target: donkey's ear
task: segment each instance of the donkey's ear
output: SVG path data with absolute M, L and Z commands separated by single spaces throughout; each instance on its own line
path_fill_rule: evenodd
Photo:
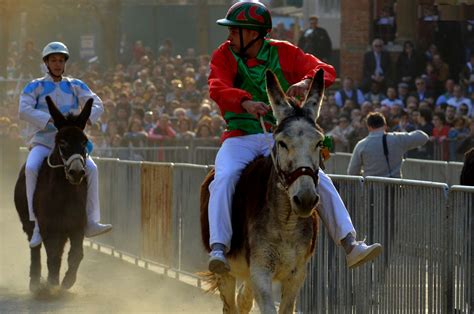
M 57 107 L 52 100 L 50 96 L 46 96 L 45 98 L 48 108 L 50 114 L 53 120 L 53 122 L 55 126 L 58 130 L 63 127 L 66 123 L 66 120 L 64 116 Z
M 308 91 L 305 102 L 303 107 L 309 109 L 315 121 L 318 119 L 323 98 L 325 86 L 324 88 L 324 70 L 320 69 L 315 75 L 312 81 L 310 89 Z
M 266 84 L 267 94 L 275 117 L 278 123 L 286 117 L 285 110 L 290 107 L 286 101 L 286 96 L 279 83 L 277 78 L 273 72 L 267 69 L 266 74 Z
M 78 117 L 78 127 L 80 127 L 83 131 L 89 118 L 91 113 L 91 110 L 93 102 L 93 98 L 89 98 L 86 102 L 79 116 Z

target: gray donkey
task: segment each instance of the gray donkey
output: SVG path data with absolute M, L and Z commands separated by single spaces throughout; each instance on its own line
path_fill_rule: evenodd
M 318 117 L 324 90 L 324 73 L 321 69 L 315 76 L 310 89 L 302 106 L 298 106 L 292 99 L 287 98 L 273 73 L 268 70 L 266 74 L 267 90 L 274 116 L 277 120 L 277 125 L 274 131 L 274 144 L 271 156 L 257 158 L 245 169 L 237 185 L 232 206 L 232 224 L 233 234 L 230 251 L 227 255 L 231 269 L 228 273 L 220 274 L 204 273 L 211 284 L 211 291 L 218 289 L 224 305 L 223 311 L 227 313 L 247 313 L 251 310 L 254 297 L 262 313 L 276 313 L 275 305 L 272 293 L 272 281 L 279 281 L 281 285 L 281 294 L 280 313 L 293 313 L 295 302 L 306 275 L 306 265 L 314 252 L 318 227 L 318 220 L 315 207 L 319 200 L 316 188 L 318 183 L 318 171 L 321 164 L 321 152 L 324 136 L 315 123 Z M 209 241 L 208 208 L 209 194 L 208 187 L 213 178 L 212 170 L 201 186 L 201 226 L 203 245 L 210 252 Z M 237 305 L 235 299 L 235 285 L 237 279 L 242 281 L 237 298 Z

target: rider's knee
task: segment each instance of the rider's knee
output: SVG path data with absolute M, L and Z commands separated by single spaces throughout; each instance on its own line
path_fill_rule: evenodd
M 39 169 L 41 167 L 41 163 L 38 164 L 33 162 L 27 162 L 25 165 L 25 174 L 28 175 L 35 174 L 33 175 L 38 175 Z

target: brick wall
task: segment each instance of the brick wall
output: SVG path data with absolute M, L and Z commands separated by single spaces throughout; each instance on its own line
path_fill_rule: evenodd
M 370 29 L 372 21 L 372 9 L 371 0 L 346 0 L 341 2 L 341 38 L 340 61 L 340 73 L 338 73 L 338 77 L 350 76 L 359 82 L 362 78 L 363 56 L 369 44 Z

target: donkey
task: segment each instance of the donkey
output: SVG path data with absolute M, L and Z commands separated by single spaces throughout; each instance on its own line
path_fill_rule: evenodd
M 47 255 L 48 277 L 48 284 L 52 292 L 59 291 L 59 274 L 63 252 L 66 241 L 70 239 L 70 249 L 68 257 L 68 269 L 61 283 L 62 288 L 67 289 L 71 288 L 75 282 L 78 268 L 83 256 L 83 249 L 84 229 L 87 221 L 86 210 L 87 184 L 85 179 L 86 171 L 86 147 L 88 139 L 83 131 L 90 115 L 93 99 L 89 99 L 78 116 L 70 114 L 65 118 L 48 95 L 46 101 L 55 126 L 58 131 L 55 138 L 55 145 L 50 155 L 44 160 L 39 172 L 37 184 L 33 200 L 34 211 L 37 218 Z M 14 200 L 24 231 L 30 241 L 33 233 L 34 222 L 30 221 L 26 196 L 25 165 L 23 165 L 16 184 L 14 194 Z M 40 246 L 31 249 L 30 278 L 30 288 L 31 292 L 37 292 L 40 287 L 41 267 Z
M 230 251 L 227 255 L 231 269 L 229 273 L 219 274 L 205 273 L 206 278 L 211 284 L 211 291 L 218 289 L 223 303 L 223 311 L 231 313 L 247 313 L 251 310 L 254 297 L 262 313 L 276 313 L 272 292 L 272 281 L 281 281 L 281 300 L 279 313 L 293 313 L 295 302 L 306 275 L 306 265 L 314 252 L 319 223 L 315 208 L 319 200 L 316 188 L 318 184 L 318 173 L 321 162 L 321 152 L 324 136 L 316 125 L 324 92 L 324 72 L 320 69 L 314 78 L 301 108 L 293 99 L 287 98 L 275 76 L 271 71 L 266 71 L 266 87 L 273 113 L 278 122 L 273 134 L 275 144 L 270 157 L 259 157 L 246 167 L 236 187 L 232 207 L 232 225 L 233 233 Z M 201 186 L 201 224 L 202 240 L 206 249 L 210 253 L 209 240 L 208 208 L 209 194 L 208 188 L 214 174 L 211 170 Z M 237 279 L 242 281 L 235 305 L 235 285 Z

